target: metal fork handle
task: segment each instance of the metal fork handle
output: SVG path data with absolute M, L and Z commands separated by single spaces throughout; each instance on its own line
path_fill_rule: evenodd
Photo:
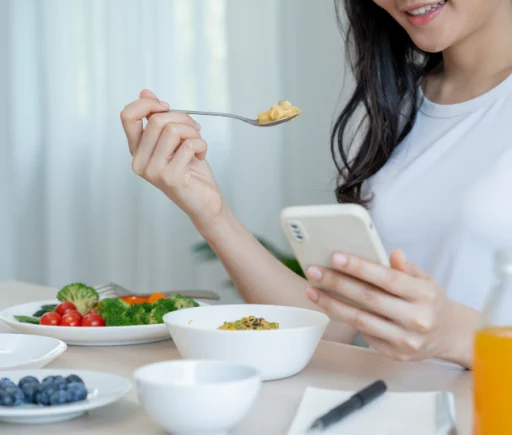
M 233 114 L 217 112 L 194 111 L 186 110 L 170 109 L 169 112 L 173 112 L 184 113 L 195 115 L 203 115 L 212 116 L 227 117 L 236 119 L 255 125 L 257 124 L 257 121 L 252 119 Z

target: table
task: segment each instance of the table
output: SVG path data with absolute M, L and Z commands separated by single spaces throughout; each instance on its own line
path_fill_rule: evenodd
M 425 391 L 440 390 L 453 392 L 456 398 L 459 435 L 470 435 L 472 410 L 471 387 L 471 373 L 451 364 L 437 361 L 401 363 L 391 361 L 368 349 L 322 341 L 311 362 L 302 373 L 287 379 L 264 383 L 258 400 L 246 418 L 233 433 L 237 435 L 278 435 L 285 434 L 292 421 L 306 387 L 311 386 L 323 388 L 355 390 L 379 378 L 387 382 L 391 391 Z M 66 352 L 50 364 L 46 368 L 96 370 L 118 374 L 130 379 L 134 369 L 142 365 L 163 360 L 178 359 L 179 355 L 172 341 L 134 346 L 92 347 L 69 346 Z M 129 395 L 115 404 L 96 410 L 76 419 L 65 422 L 38 426 L 37 435 L 64 433 L 95 435 L 135 434 L 154 435 L 164 435 L 164 431 L 146 415 L 144 410 L 137 402 L 135 385 Z M 1 283 L 0 288 L 0 310 L 13 305 L 54 297 L 57 290 L 23 283 Z M 0 423 L 0 433 L 11 435 L 33 435 L 35 429 L 30 425 L 16 425 Z M 0 327 L 0 333 L 9 331 L 3 323 Z

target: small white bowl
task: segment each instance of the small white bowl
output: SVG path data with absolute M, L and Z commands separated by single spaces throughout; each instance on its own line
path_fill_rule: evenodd
M 241 304 L 243 305 L 222 305 L 193 308 L 171 312 L 165 315 L 163 319 L 182 357 L 186 359 L 205 359 L 235 362 L 255 367 L 261 375 L 264 381 L 285 378 L 296 374 L 303 370 L 309 362 L 315 351 L 329 322 L 329 318 L 323 313 L 307 309 L 279 306 Z M 261 317 L 270 322 L 279 322 L 280 328 L 276 330 L 246 330 L 242 331 L 218 330 L 217 328 L 226 321 L 234 321 L 251 315 Z
M 181 435 L 218 435 L 225 434 L 239 423 L 245 416 L 258 395 L 261 384 L 261 378 L 254 368 L 238 364 L 214 361 L 177 360 L 154 363 L 138 368 L 133 375 L 136 381 L 138 398 L 145 408 L 147 413 L 169 432 Z
M 0 336 L 0 371 L 9 370 L 34 369 L 39 369 L 47 365 L 63 353 L 67 349 L 67 345 L 62 341 L 54 338 L 34 335 L 14 334 L 2 334 Z

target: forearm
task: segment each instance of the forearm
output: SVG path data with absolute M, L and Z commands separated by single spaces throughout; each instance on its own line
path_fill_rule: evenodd
M 473 360 L 473 346 L 474 336 L 476 332 L 480 315 L 478 311 L 458 303 L 453 303 L 452 320 L 453 318 L 453 327 L 450 332 L 450 338 L 447 342 L 448 346 L 438 357 L 458 364 L 468 369 L 472 369 Z
M 214 225 L 205 230 L 200 230 L 201 234 L 213 249 L 231 277 L 241 295 L 247 302 L 255 304 L 263 304 L 284 305 L 319 310 L 317 306 L 308 300 L 304 293 L 310 283 L 286 267 L 264 248 L 258 241 L 236 218 L 231 212 L 227 211 Z M 356 335 L 356 331 L 348 325 L 332 321 L 324 338 L 348 343 L 353 341 Z

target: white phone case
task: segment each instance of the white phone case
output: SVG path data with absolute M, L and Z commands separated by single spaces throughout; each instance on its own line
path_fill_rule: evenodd
M 374 262 L 389 266 L 389 259 L 369 214 L 364 207 L 354 204 L 335 204 L 331 205 L 298 206 L 285 208 L 282 212 L 280 219 L 282 229 L 294 254 L 304 271 L 310 266 L 314 265 L 333 269 L 332 258 L 334 253 L 339 252 L 356 255 Z

